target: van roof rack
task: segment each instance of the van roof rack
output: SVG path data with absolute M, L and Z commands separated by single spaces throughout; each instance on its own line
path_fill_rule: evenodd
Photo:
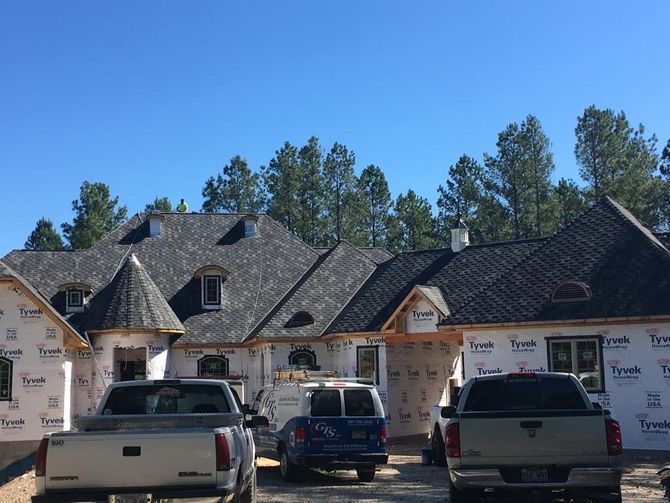
M 274 384 L 297 382 L 295 383 L 304 383 L 305 381 L 318 382 L 334 382 L 336 381 L 374 385 L 374 379 L 370 378 L 350 377 L 340 377 L 338 372 L 334 370 L 316 370 L 302 369 L 288 367 L 279 368 L 275 373 L 274 378 Z

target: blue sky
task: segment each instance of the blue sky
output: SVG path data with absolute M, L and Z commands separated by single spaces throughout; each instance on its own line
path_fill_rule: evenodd
M 4 213 L 0 223 L 0 256 L 22 245 L 39 217 L 48 216 L 56 225 L 72 219 L 71 205 L 83 180 L 107 182 L 132 215 L 157 195 L 187 199 L 192 210 L 200 209 L 203 183 L 234 155 L 243 155 L 254 169 L 268 162 L 285 140 L 301 145 L 314 134 L 327 149 L 337 140 L 357 152 L 357 172 L 371 162 L 383 167 L 394 196 L 411 188 L 435 204 L 437 186 L 445 182 L 447 169 L 463 152 L 480 159 L 483 152 L 494 152 L 497 133 L 509 122 L 522 120 L 529 113 L 538 116 L 552 142 L 556 165 L 555 177 L 578 177 L 573 151 L 576 119 L 589 104 L 625 111 L 633 124 L 641 122 L 665 144 L 670 135 L 669 69 L 667 36 L 670 2 L 664 1 L 437 1 L 412 2 L 390 1 L 117 1 L 0 1 L 0 183 Z

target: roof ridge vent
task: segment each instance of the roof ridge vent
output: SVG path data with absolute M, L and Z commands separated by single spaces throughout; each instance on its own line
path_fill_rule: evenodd
M 584 282 L 576 281 L 565 281 L 556 287 L 552 294 L 551 302 L 555 304 L 565 303 L 586 302 L 591 300 L 592 296 L 592 292 L 590 286 Z

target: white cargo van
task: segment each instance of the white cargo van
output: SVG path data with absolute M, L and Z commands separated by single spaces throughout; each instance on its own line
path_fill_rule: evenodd
M 279 460 L 282 479 L 294 481 L 301 467 L 318 468 L 329 471 L 343 469 L 356 469 L 360 481 L 370 481 L 374 479 L 376 464 L 387 464 L 388 456 L 386 449 L 386 424 L 382 403 L 374 386 L 352 379 L 326 378 L 312 378 L 308 377 L 296 380 L 281 380 L 265 388 L 255 406 L 260 414 L 267 415 L 269 427 L 257 428 L 254 436 L 258 455 Z

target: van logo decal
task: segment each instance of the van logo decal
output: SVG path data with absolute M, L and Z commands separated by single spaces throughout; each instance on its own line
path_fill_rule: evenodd
M 318 422 L 320 423 L 316 423 L 314 427 L 315 431 L 321 433 L 324 437 L 329 438 L 333 438 L 336 436 L 337 432 L 336 428 L 330 426 L 323 422 Z

